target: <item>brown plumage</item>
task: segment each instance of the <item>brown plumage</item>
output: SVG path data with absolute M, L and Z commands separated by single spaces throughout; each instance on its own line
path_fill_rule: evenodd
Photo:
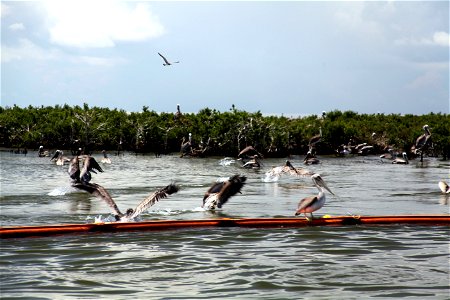
M 76 188 L 83 190 L 92 194 L 100 198 L 105 201 L 107 205 L 111 208 L 116 219 L 116 221 L 120 221 L 125 222 L 132 221 L 142 213 L 161 199 L 167 198 L 170 195 L 179 191 L 179 187 L 172 183 L 165 187 L 156 191 L 142 201 L 137 205 L 135 209 L 128 208 L 125 214 L 121 212 L 115 202 L 111 196 L 105 188 L 97 184 L 93 183 L 78 183 L 73 185 Z
M 245 185 L 246 177 L 238 175 L 234 175 L 227 180 L 223 182 L 217 182 L 212 185 L 205 194 L 203 198 L 203 203 L 202 207 L 213 211 L 216 207 L 221 208 L 230 198 L 236 194 L 241 192 L 242 187 Z

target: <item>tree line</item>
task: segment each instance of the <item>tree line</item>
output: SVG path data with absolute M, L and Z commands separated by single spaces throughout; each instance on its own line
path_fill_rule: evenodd
M 309 139 L 322 131 L 322 140 L 317 146 L 317 153 L 323 155 L 333 154 L 340 145 L 350 143 L 366 143 L 374 146 L 374 153 L 383 153 L 387 146 L 403 151 L 408 152 L 422 132 L 422 128 L 426 123 L 431 127 L 433 144 L 432 154 L 447 159 L 450 154 L 450 114 L 430 113 L 425 115 L 373 114 L 359 114 L 355 112 L 334 110 L 320 115 L 293 117 L 264 115 L 260 112 L 248 112 L 239 110 L 233 105 L 229 111 L 221 112 L 214 109 L 205 108 L 196 113 L 166 112 L 158 113 L 144 106 L 141 112 L 127 112 L 123 110 L 98 107 L 91 107 L 85 103 L 83 107 L 64 105 L 32 107 L 0 107 L 0 146 L 8 148 L 37 149 L 42 145 L 45 149 L 74 149 L 79 147 L 91 151 L 133 151 L 137 153 L 152 153 L 163 154 L 179 152 L 183 138 L 187 141 L 191 132 L 193 145 L 205 150 L 206 155 L 215 156 L 234 156 L 246 146 L 251 145 L 266 157 L 285 157 L 289 155 L 305 155 L 308 150 Z

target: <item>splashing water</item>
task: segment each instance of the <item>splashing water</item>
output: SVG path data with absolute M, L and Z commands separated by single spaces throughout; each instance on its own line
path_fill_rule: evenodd
M 74 193 L 72 192 L 78 191 L 76 189 L 70 186 L 66 186 L 64 187 L 58 187 L 53 190 L 46 195 L 51 196 L 60 196 L 65 195 L 69 193 Z
M 233 158 L 227 157 L 224 158 L 219 161 L 219 165 L 224 166 L 229 166 L 235 163 L 236 162 Z

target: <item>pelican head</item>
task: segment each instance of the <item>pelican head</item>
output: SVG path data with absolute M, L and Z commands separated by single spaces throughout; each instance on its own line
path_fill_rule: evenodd
M 335 195 L 329 188 L 321 177 L 320 174 L 315 174 L 311 176 L 313 182 L 317 187 L 321 187 L 324 188 L 333 195 Z

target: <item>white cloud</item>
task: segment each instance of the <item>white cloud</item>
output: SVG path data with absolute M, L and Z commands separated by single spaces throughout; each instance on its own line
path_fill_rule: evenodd
M 439 31 L 441 32 L 435 32 L 433 35 L 433 40 L 436 45 L 445 46 L 450 46 L 450 40 L 449 33 Z
M 84 48 L 92 48 L 111 47 L 115 46 L 116 42 L 125 41 L 139 41 L 157 37 L 164 34 L 164 28 L 156 16 L 154 16 L 150 10 L 148 3 L 136 2 L 102 0 L 92 1 L 69 1 L 49 0 L 43 2 L 47 13 L 49 30 L 51 41 L 56 44 Z
M 416 37 L 402 38 L 398 39 L 393 42 L 397 45 L 409 45 L 418 46 L 422 45 L 435 46 L 444 46 L 449 47 L 450 45 L 450 40 L 449 33 L 441 31 L 437 32 L 434 32 L 432 36 L 430 37 L 414 38 Z
M 109 58 L 90 56 L 79 56 L 69 55 L 55 48 L 45 49 L 35 44 L 30 40 L 22 38 L 18 40 L 18 45 L 13 47 L 1 45 L 1 61 L 5 63 L 16 61 L 24 61 L 28 60 L 37 61 L 59 61 L 70 62 L 77 65 L 81 63 L 81 64 L 97 66 L 113 66 L 118 64 L 125 63 L 125 59 L 113 58 Z
M 59 51 L 55 50 L 45 50 L 35 44 L 31 41 L 23 38 L 18 40 L 18 45 L 14 47 L 10 46 L 4 46 L 3 44 L 1 48 L 2 52 L 1 58 L 2 62 L 9 62 L 15 60 L 25 60 L 30 59 L 41 60 L 45 60 L 56 59 L 60 55 Z
M 25 28 L 24 24 L 22 23 L 13 23 L 15 24 L 11 24 L 9 27 L 9 29 L 15 31 L 20 30 L 24 30 Z

